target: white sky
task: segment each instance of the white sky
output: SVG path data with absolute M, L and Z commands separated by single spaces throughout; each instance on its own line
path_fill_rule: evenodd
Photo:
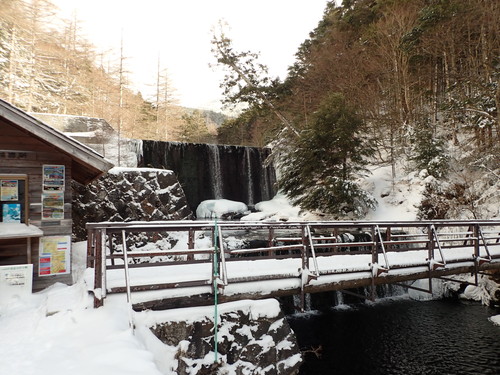
M 159 54 L 162 67 L 167 69 L 181 105 L 200 108 L 219 109 L 221 94 L 220 84 L 222 77 L 220 70 L 208 67 L 216 61 L 211 52 L 211 29 L 222 19 L 230 25 L 229 34 L 238 50 L 248 50 L 261 53 L 261 62 L 267 65 L 272 76 L 286 77 L 288 66 L 292 65 L 298 48 L 321 19 L 328 0 L 254 0 L 250 2 L 241 0 L 75 0 L 53 0 L 67 18 L 76 10 L 85 37 L 100 50 L 119 50 L 122 30 L 124 41 L 124 54 L 127 58 L 126 67 L 134 86 L 140 90 L 146 98 L 152 94 L 155 81 Z

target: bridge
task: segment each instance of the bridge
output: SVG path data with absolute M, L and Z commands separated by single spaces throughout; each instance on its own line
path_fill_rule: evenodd
M 274 222 L 178 221 L 112 223 L 88 223 L 87 266 L 94 270 L 87 280 L 94 297 L 94 306 L 101 306 L 106 299 L 118 294 L 125 295 L 135 310 L 189 307 L 240 300 L 298 295 L 303 309 L 305 294 L 329 291 L 341 291 L 352 294 L 353 288 L 368 287 L 371 292 L 368 298 L 375 299 L 377 285 L 406 283 L 405 287 L 432 293 L 432 279 L 438 278 L 454 281 L 453 275 L 468 273 L 474 276 L 476 286 L 480 274 L 500 270 L 500 220 L 445 221 L 368 222 Z M 414 288 L 407 282 L 428 278 L 428 288 Z M 246 248 L 242 248 L 242 238 L 246 238 Z

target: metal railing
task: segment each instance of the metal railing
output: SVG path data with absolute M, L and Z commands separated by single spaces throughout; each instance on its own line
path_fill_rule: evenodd
M 300 294 L 303 298 L 305 293 L 359 285 L 371 285 L 373 291 L 376 284 L 435 277 L 463 272 L 474 272 L 476 276 L 486 269 L 500 269 L 500 220 L 478 221 L 367 222 L 237 222 L 183 221 L 111 223 L 87 223 L 88 237 L 87 267 L 94 268 L 94 293 L 96 306 L 100 306 L 108 293 L 129 293 L 139 291 L 207 286 L 213 288 L 217 284 L 222 298 L 226 286 L 241 283 L 296 278 L 300 280 L 300 288 L 293 288 L 286 292 Z M 129 269 L 148 267 L 170 267 L 212 263 L 212 272 L 207 277 L 151 283 L 142 283 L 138 280 L 130 286 Z M 318 282 L 326 276 L 352 274 L 360 269 L 322 267 L 318 262 L 330 258 L 334 263 L 338 256 L 370 254 L 370 261 L 363 270 L 369 272 L 369 281 L 362 279 L 337 285 Z M 251 275 L 243 273 L 231 273 L 230 267 L 238 262 L 246 262 L 256 260 L 278 260 L 295 259 L 300 266 L 298 273 L 277 267 L 276 272 L 259 275 Z M 108 286 L 106 273 L 122 268 L 127 274 L 125 286 Z M 426 257 L 415 264 L 403 261 L 394 254 L 425 250 Z M 245 248 L 233 244 L 235 238 L 248 238 Z M 212 245 L 197 248 L 196 238 L 204 238 L 204 242 Z M 402 269 L 413 270 L 404 278 L 397 275 Z M 147 250 L 148 246 L 140 246 L 139 242 L 157 245 L 154 250 Z M 471 249 L 470 255 L 464 256 L 460 249 Z M 212 262 L 217 248 L 217 264 Z M 220 279 L 214 285 L 214 274 Z M 215 247 L 214 238 L 218 241 Z

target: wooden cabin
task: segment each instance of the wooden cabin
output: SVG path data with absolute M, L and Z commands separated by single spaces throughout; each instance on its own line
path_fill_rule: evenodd
M 83 184 L 88 184 L 109 170 L 113 165 L 94 150 L 69 137 L 4 101 L 0 99 L 0 265 L 10 265 L 33 264 L 33 289 L 38 290 L 57 282 L 72 284 L 71 269 L 72 200 L 71 179 Z

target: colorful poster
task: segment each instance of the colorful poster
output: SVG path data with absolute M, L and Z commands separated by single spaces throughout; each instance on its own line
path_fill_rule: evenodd
M 15 201 L 19 200 L 18 181 L 19 180 L 0 180 L 0 200 L 3 201 Z
M 41 237 L 40 242 L 39 271 L 39 276 L 47 276 L 61 274 L 66 274 L 70 273 L 70 236 L 50 236 L 46 237 Z
M 42 193 L 42 220 L 60 220 L 64 219 L 64 192 L 53 192 L 49 193 Z
M 43 191 L 49 191 L 47 192 L 58 191 L 64 191 L 65 187 L 65 165 L 43 165 Z
M 2 206 L 2 221 L 5 223 L 20 223 L 21 221 L 21 204 L 15 203 L 4 204 Z

